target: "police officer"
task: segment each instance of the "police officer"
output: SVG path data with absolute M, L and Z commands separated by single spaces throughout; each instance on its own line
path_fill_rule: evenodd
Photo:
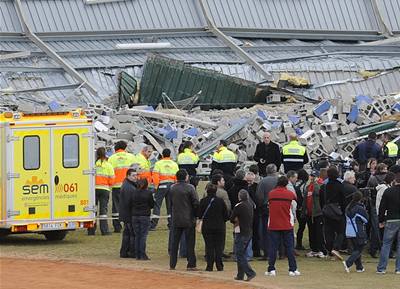
M 212 175 L 214 170 L 219 169 L 223 171 L 225 181 L 226 180 L 230 180 L 233 178 L 237 163 L 237 158 L 236 154 L 227 148 L 227 143 L 225 140 L 221 140 L 219 145 L 214 153 L 212 157 L 211 171 L 211 175 Z
M 115 177 L 113 186 L 112 191 L 112 212 L 114 232 L 119 234 L 121 231 L 121 224 L 118 219 L 119 215 L 119 207 L 120 193 L 120 189 L 124 180 L 126 176 L 126 172 L 135 161 L 135 157 L 133 154 L 126 152 L 127 143 L 124 141 L 118 141 L 114 147 L 115 153 L 109 158 L 109 162 L 112 166 L 114 170 Z
M 291 170 L 296 171 L 302 169 L 304 165 L 308 163 L 309 159 L 308 158 L 307 152 L 305 147 L 299 144 L 296 133 L 291 133 L 289 136 L 289 143 L 282 147 L 282 161 L 284 168 L 285 173 Z
M 199 164 L 199 158 L 197 154 L 193 151 L 193 143 L 189 141 L 187 141 L 183 143 L 182 148 L 178 155 L 177 159 L 177 163 L 179 167 L 180 170 L 185 169 L 189 175 L 190 181 L 190 183 L 196 187 L 197 186 L 197 182 L 196 177 L 197 173 L 196 170 Z
M 96 152 L 96 160 L 95 167 L 96 171 L 95 184 L 95 203 L 100 205 L 99 206 L 100 230 L 102 235 L 107 235 L 111 234 L 108 228 L 107 216 L 109 196 L 110 191 L 113 185 L 114 179 L 114 170 L 111 164 L 107 160 L 105 147 L 99 147 Z M 96 227 L 96 223 L 93 228 L 88 228 L 88 235 L 95 235 Z
M 172 184 L 176 182 L 176 174 L 179 168 L 177 163 L 171 159 L 171 153 L 170 149 L 164 149 L 162 153 L 162 159 L 156 162 L 153 171 L 152 175 L 153 179 L 153 183 L 156 190 L 155 197 L 155 205 L 153 210 L 153 214 L 155 218 L 152 219 L 151 229 L 155 229 L 158 223 L 159 218 L 160 214 L 160 210 L 164 197 L 166 200 L 167 215 L 171 215 L 170 200 L 169 191 Z M 168 225 L 170 225 L 170 218 L 168 218 Z
M 398 146 L 395 142 L 391 141 L 391 137 L 387 134 L 384 135 L 383 144 L 384 142 L 383 149 L 383 153 L 384 159 L 390 159 L 392 164 L 392 165 L 396 164 L 398 157 L 399 151 Z

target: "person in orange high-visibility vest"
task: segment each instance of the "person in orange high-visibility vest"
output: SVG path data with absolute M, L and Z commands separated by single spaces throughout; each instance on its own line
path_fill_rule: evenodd
M 100 230 L 102 235 L 109 235 L 110 233 L 108 227 L 107 216 L 109 197 L 110 192 L 114 182 L 114 170 L 111 164 L 107 160 L 105 147 L 99 147 L 96 152 L 96 160 L 95 167 L 96 171 L 95 182 L 95 204 L 99 206 Z M 93 228 L 88 228 L 88 235 L 95 235 L 96 227 L 97 223 Z
M 115 176 L 112 191 L 112 212 L 114 232 L 116 233 L 120 233 L 122 228 L 121 224 L 118 219 L 119 217 L 119 209 L 120 189 L 124 180 L 126 176 L 126 172 L 135 161 L 135 157 L 133 154 L 126 152 L 127 143 L 124 141 L 119 141 L 114 145 L 115 152 L 109 159 L 109 163 L 113 166 Z
M 142 148 L 141 152 L 136 155 L 135 154 L 134 163 L 139 165 L 140 169 L 138 176 L 139 179 L 144 178 L 148 181 L 149 187 L 152 185 L 153 181 L 152 182 L 151 164 L 149 160 L 150 157 L 153 151 L 153 147 L 150 145 L 146 145 L 146 146 Z
M 176 182 L 176 174 L 179 168 L 177 163 L 171 159 L 171 149 L 164 149 L 162 153 L 162 159 L 156 162 L 152 174 L 153 178 L 153 182 L 156 190 L 155 196 L 155 205 L 153 210 L 153 214 L 155 218 L 152 219 L 151 229 L 154 230 L 157 226 L 160 214 L 160 210 L 164 197 L 166 201 L 167 214 L 170 215 L 171 212 L 169 192 L 171 185 Z M 170 225 L 170 218 L 168 218 L 168 225 Z

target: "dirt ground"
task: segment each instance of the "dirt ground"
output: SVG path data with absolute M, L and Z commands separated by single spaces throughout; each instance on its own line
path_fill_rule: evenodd
M 205 279 L 204 277 L 190 276 L 174 273 L 165 273 L 145 271 L 94 265 L 71 263 L 60 261 L 28 260 L 7 258 L 0 258 L 0 289 L 21 289 L 32 288 L 51 289 L 55 288 L 60 289 L 85 289 L 89 288 L 106 289 L 134 289 L 138 288 L 177 289 L 196 288 L 219 289 L 238 288 L 248 284 L 235 284 L 232 282 L 225 282 Z M 251 288 L 251 286 L 246 286 L 246 288 Z

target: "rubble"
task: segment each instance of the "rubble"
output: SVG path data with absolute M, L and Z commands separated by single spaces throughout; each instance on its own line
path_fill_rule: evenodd
M 308 154 L 312 160 L 323 157 L 327 157 L 333 153 L 344 159 L 351 155 L 357 142 L 366 137 L 369 131 L 375 131 L 378 135 L 388 131 L 396 136 L 400 134 L 400 128 L 397 121 L 386 120 L 398 116 L 400 105 L 393 96 L 381 96 L 377 97 L 359 96 L 350 104 L 339 99 L 330 101 L 324 100 L 317 104 L 307 103 L 280 104 L 274 105 L 257 105 L 250 108 L 236 109 L 203 111 L 197 108 L 187 111 L 176 109 L 163 109 L 160 105 L 155 111 L 152 107 L 144 106 L 130 108 L 124 107 L 117 111 L 110 109 L 106 106 L 97 104 L 89 105 L 85 111 L 87 115 L 95 120 L 94 124 L 97 132 L 98 145 L 104 145 L 110 148 L 117 141 L 124 138 L 128 143 L 128 149 L 136 153 L 147 143 L 153 144 L 156 152 L 153 157 L 155 162 L 158 154 L 166 147 L 171 149 L 175 158 L 180 144 L 184 141 L 189 140 L 193 142 L 196 150 L 202 160 L 198 170 L 204 173 L 209 172 L 210 157 L 222 138 L 230 143 L 230 148 L 237 153 L 239 161 L 247 166 L 255 152 L 256 144 L 262 140 L 263 132 L 270 131 L 273 140 L 280 145 L 286 144 L 289 133 L 296 132 L 299 136 L 300 142 L 307 147 Z

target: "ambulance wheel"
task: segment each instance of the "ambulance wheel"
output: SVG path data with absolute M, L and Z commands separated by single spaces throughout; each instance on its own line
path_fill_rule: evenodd
M 0 229 L 0 239 L 2 239 L 9 235 L 10 234 L 10 230 L 6 229 Z
M 48 232 L 44 232 L 44 235 L 47 240 L 52 241 L 60 241 L 64 239 L 67 234 L 67 231 L 50 231 Z

